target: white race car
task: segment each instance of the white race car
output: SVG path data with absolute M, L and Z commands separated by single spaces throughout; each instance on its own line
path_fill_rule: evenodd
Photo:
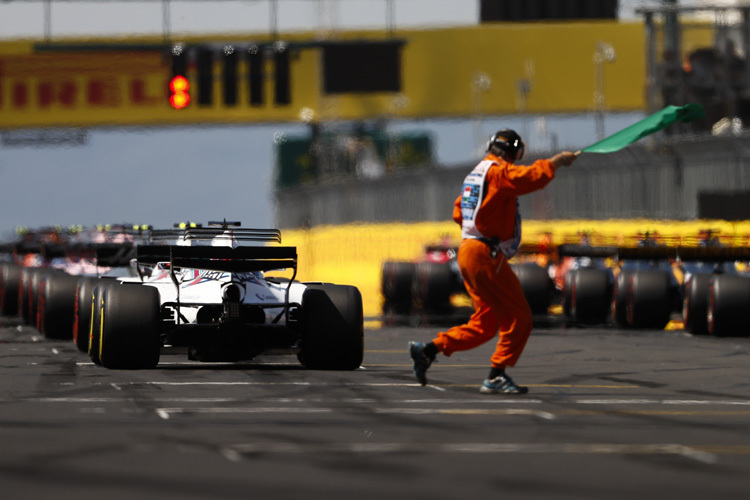
M 249 360 L 260 354 L 295 354 L 304 366 L 317 369 L 351 370 L 361 366 L 364 346 L 362 297 L 357 287 L 324 283 L 303 283 L 295 280 L 297 269 L 296 247 L 265 245 L 269 243 L 281 243 L 281 232 L 276 229 L 248 229 L 227 221 L 202 227 L 152 231 L 152 245 L 137 245 L 137 266 L 141 273 L 141 278 L 102 279 L 92 288 L 88 354 L 93 361 L 108 368 L 151 368 L 158 364 L 161 352 L 187 350 L 189 359 L 201 361 L 234 361 Z M 292 278 L 267 278 L 264 273 L 277 270 L 291 270 Z

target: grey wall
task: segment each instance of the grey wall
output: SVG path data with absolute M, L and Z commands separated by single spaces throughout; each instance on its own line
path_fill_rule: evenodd
M 687 220 L 698 218 L 698 193 L 703 192 L 750 192 L 750 137 L 698 138 L 641 146 L 631 146 L 620 152 L 607 154 L 584 153 L 570 168 L 559 170 L 556 179 L 543 190 L 520 198 L 522 213 L 526 219 L 575 219 L 644 218 Z M 376 180 L 350 179 L 283 190 L 276 193 L 276 227 L 287 228 L 356 222 L 429 221 L 451 219 L 453 201 L 458 195 L 465 175 L 472 169 L 473 163 L 451 168 L 437 167 L 415 171 L 400 171 Z M 527 158 L 522 163 L 530 163 L 535 158 Z

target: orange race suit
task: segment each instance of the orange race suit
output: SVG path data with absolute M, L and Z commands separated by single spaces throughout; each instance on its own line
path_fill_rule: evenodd
M 499 332 L 497 347 L 491 359 L 492 367 L 502 369 L 516 364 L 527 342 L 533 323 L 531 310 L 525 298 L 519 281 L 508 262 L 519 247 L 521 235 L 521 221 L 518 209 L 517 197 L 543 188 L 555 177 L 555 169 L 550 159 L 539 160 L 528 166 L 514 165 L 490 153 L 466 176 L 461 193 L 454 203 L 453 219 L 462 227 L 462 238 L 457 259 L 467 292 L 473 300 L 475 311 L 467 323 L 439 333 L 432 343 L 447 357 L 456 351 L 468 350 L 487 342 Z

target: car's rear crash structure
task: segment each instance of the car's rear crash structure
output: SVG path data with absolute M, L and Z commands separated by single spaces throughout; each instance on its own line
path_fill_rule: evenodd
M 154 242 L 172 240 L 174 244 L 138 245 L 137 264 L 142 273 L 141 279 L 100 280 L 92 289 L 88 352 L 93 361 L 109 368 L 150 368 L 157 365 L 162 351 L 187 351 L 189 359 L 201 361 L 234 361 L 249 360 L 261 354 L 295 354 L 305 367 L 320 369 L 350 370 L 359 367 L 363 358 L 363 315 L 361 294 L 356 287 L 326 283 L 302 283 L 295 280 L 297 269 L 296 247 L 272 246 L 237 246 L 247 242 L 281 243 L 280 231 L 228 227 L 225 222 L 222 227 L 192 228 L 151 232 Z M 264 272 L 291 269 L 292 279 L 265 277 Z

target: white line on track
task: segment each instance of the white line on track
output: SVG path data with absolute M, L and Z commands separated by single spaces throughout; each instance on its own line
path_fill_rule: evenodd
M 155 410 L 158 416 L 165 420 L 170 418 L 172 414 L 245 414 L 282 413 L 289 414 L 354 413 L 365 410 L 318 407 L 237 407 L 229 408 L 225 407 L 175 408 L 159 408 Z M 467 409 L 404 408 L 371 408 L 366 410 L 368 413 L 381 414 L 424 415 L 439 414 L 437 415 L 456 414 L 529 415 L 553 421 L 556 417 L 552 413 L 523 409 L 489 409 L 485 410 Z
M 239 456 L 254 454 L 348 453 L 357 454 L 410 453 L 453 453 L 470 454 L 474 453 L 495 454 L 567 454 L 590 455 L 677 455 L 706 464 L 713 464 L 717 462 L 717 455 L 699 449 L 679 444 L 624 444 L 602 443 L 587 444 L 567 443 L 331 443 L 309 444 L 277 443 L 240 443 L 223 449 L 221 454 L 236 462 Z
M 574 401 L 578 404 L 609 404 L 646 405 L 729 405 L 750 406 L 750 401 L 746 400 L 741 400 L 737 401 L 731 400 L 673 400 L 669 399 L 665 400 L 633 399 L 583 399 Z
M 427 404 L 504 405 L 536 405 L 546 403 L 541 399 L 494 397 L 487 397 L 467 399 L 451 398 L 417 398 L 395 399 L 358 398 L 314 397 L 289 398 L 283 397 L 274 398 L 220 397 L 145 397 L 44 397 L 23 399 L 23 401 L 43 403 L 111 403 L 144 401 L 161 402 L 196 403 L 251 402 L 255 403 L 298 404 L 312 403 L 379 404 L 387 403 L 420 405 Z M 631 399 L 573 399 L 568 401 L 556 401 L 561 405 L 635 405 L 672 406 L 750 406 L 750 400 L 677 400 L 667 399 L 663 400 Z M 0 399 L 2 403 L 18 402 L 18 399 Z

